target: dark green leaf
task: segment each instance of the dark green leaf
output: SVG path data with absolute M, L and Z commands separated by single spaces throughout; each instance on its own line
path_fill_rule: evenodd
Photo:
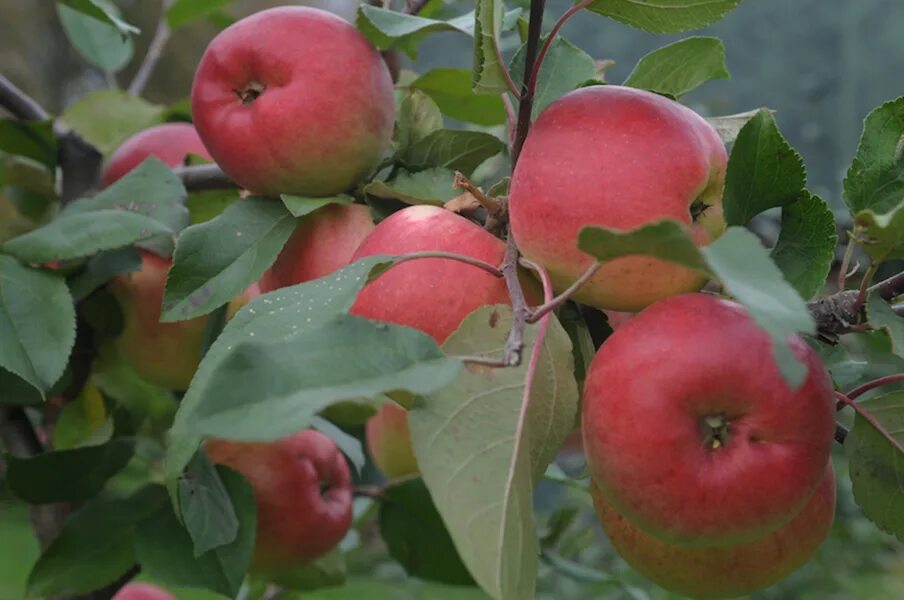
M 172 268 L 167 278 L 162 317 L 163 322 L 186 320 L 206 314 L 227 303 L 260 278 L 275 260 L 295 228 L 296 221 L 281 203 L 268 198 L 247 198 L 231 205 L 220 215 L 213 220 L 187 228 L 178 239 Z
M 471 87 L 473 74 L 468 69 L 438 68 L 430 71 L 409 84 L 409 88 L 422 90 L 433 99 L 445 115 L 458 120 L 485 126 L 504 124 L 507 116 L 501 97 L 476 94 Z
M 162 505 L 158 511 L 140 524 L 135 534 L 135 554 L 143 569 L 154 578 L 172 585 L 192 587 L 202 587 L 235 598 L 244 579 L 253 554 L 256 524 L 256 511 L 252 487 L 239 474 L 220 466 L 217 471 L 228 494 L 226 498 L 235 509 L 238 520 L 238 529 L 231 542 L 198 555 L 189 534 L 179 521 L 169 504 Z
M 197 557 L 217 547 L 234 542 L 238 533 L 239 521 L 218 470 L 210 461 L 204 452 L 199 451 L 194 456 L 179 480 L 179 491 L 180 511 L 184 524 L 194 543 L 194 556 Z
M 847 173 L 844 183 L 844 198 L 852 214 L 870 210 L 877 214 L 889 213 L 898 208 L 904 199 L 904 96 L 884 104 L 872 111 L 866 118 L 863 133 L 854 160 Z
M 740 4 L 742 0 L 657 0 L 653 2 L 646 0 L 595 0 L 588 9 L 631 26 L 653 33 L 679 33 L 703 28 L 723 18 L 725 14 Z
M 459 585 L 473 585 L 473 579 L 462 562 L 439 514 L 434 506 L 428 490 L 421 479 L 415 479 L 389 487 L 382 498 L 379 521 L 381 535 L 388 547 L 390 555 L 404 567 L 409 576 Z
M 720 39 L 712 37 L 692 37 L 665 46 L 648 54 L 641 59 L 629 76 L 624 85 L 647 90 L 677 98 L 714 79 L 729 79 L 730 75 L 725 64 L 725 47 Z
M 410 205 L 421 204 L 429 204 L 439 206 L 463 193 L 454 187 L 455 176 L 453 172 L 444 168 L 432 168 L 412 173 L 402 169 L 391 181 L 383 181 L 375 180 L 366 185 L 363 190 L 365 194 L 373 197 L 395 199 Z
M 99 20 L 69 7 L 61 3 L 57 3 L 57 11 L 62 27 L 68 39 L 85 60 L 101 70 L 110 73 L 118 72 L 128 64 L 132 57 L 134 49 L 131 37 L 123 36 L 116 26 Z
M 393 136 L 393 147 L 397 153 L 404 153 L 411 146 L 427 137 L 431 134 L 442 129 L 443 125 L 443 118 L 439 107 L 435 101 L 423 91 L 414 89 L 407 92 L 402 98 L 399 108 Z
M 892 350 L 897 356 L 904 358 L 904 317 L 899 316 L 888 303 L 884 301 L 876 291 L 869 295 L 866 307 L 868 321 L 875 330 L 885 330 L 891 342 Z
M 127 23 L 118 17 L 103 0 L 58 0 L 58 3 L 65 5 L 75 10 L 92 17 L 104 23 L 108 23 L 115 26 L 123 36 L 140 33 L 139 29 Z
M 57 145 L 51 121 L 21 121 L 10 119 L 0 119 L 0 151 L 33 159 L 51 169 L 55 168 L 57 160 Z
M 743 126 L 733 146 L 728 165 L 723 203 L 725 218 L 728 225 L 743 225 L 756 215 L 770 208 L 788 205 L 798 198 L 806 185 L 806 174 L 801 158 L 782 136 L 771 114 L 765 110 L 760 112 Z
M 460 171 L 467 176 L 486 160 L 505 150 L 505 144 L 498 138 L 485 132 L 444 129 L 435 132 L 407 147 L 401 157 L 401 162 L 412 169 L 424 169 L 432 167 L 444 167 L 448 169 Z
M 88 502 L 68 517 L 60 533 L 40 557 L 29 575 L 28 587 L 29 597 L 65 596 L 85 594 L 100 588 L 116 580 L 134 564 L 133 538 L 136 525 L 166 504 L 166 493 L 162 486 L 153 485 L 143 488 L 128 498 L 98 498 Z
M 62 375 L 75 339 L 75 313 L 72 299 L 63 279 L 49 272 L 28 268 L 11 257 L 0 255 L 0 367 L 26 381 L 43 395 L 47 392 Z
M 307 197 L 287 195 L 283 194 L 281 198 L 286 209 L 295 217 L 303 217 L 327 205 L 332 204 L 348 205 L 354 203 L 354 197 L 345 194 L 328 197 Z
M 6 453 L 5 458 L 7 466 L 6 480 L 14 494 L 30 504 L 45 504 L 55 502 L 80 502 L 96 496 L 103 488 L 108 479 L 123 469 L 133 455 L 134 443 L 128 439 L 115 439 L 105 444 L 68 450 L 51 451 L 28 458 L 18 458 Z
M 83 96 L 62 114 L 61 119 L 84 139 L 105 154 L 111 153 L 128 137 L 160 122 L 165 109 L 161 106 L 153 105 L 142 99 L 117 90 L 101 90 Z
M 79 302 L 117 275 L 138 272 L 141 267 L 141 258 L 139 252 L 134 247 L 126 247 L 97 254 L 87 261 L 82 271 L 69 280 L 69 287 L 75 301 Z
M 823 287 L 834 260 L 837 237 L 834 214 L 825 201 L 808 191 L 804 191 L 798 200 L 782 208 L 781 231 L 775 247 L 771 254 L 772 258 L 779 267 L 787 280 L 804 299 L 809 299 L 816 295 Z
M 233 0 L 206 0 L 200 3 L 196 0 L 176 0 L 170 6 L 166 13 L 166 18 L 168 23 L 171 28 L 176 29 L 207 17 L 219 13 L 221 9 L 231 3 Z
M 845 446 L 848 450 L 850 459 L 850 475 L 853 486 L 854 497 L 866 516 L 884 531 L 904 542 L 904 494 L 900 488 L 904 476 L 904 392 L 895 392 L 874 398 L 860 401 L 861 405 L 897 443 L 893 444 L 872 424 L 858 414 L 854 426 L 846 440 Z
M 191 192 L 185 202 L 190 214 L 190 224 L 198 224 L 211 220 L 220 214 L 229 206 L 240 199 L 239 190 L 205 190 L 207 191 Z
M 403 581 L 388 581 L 376 579 L 353 580 L 344 586 L 328 588 L 311 592 L 290 592 L 280 600 L 473 600 L 488 600 L 491 598 L 478 588 L 448 585 L 411 579 Z

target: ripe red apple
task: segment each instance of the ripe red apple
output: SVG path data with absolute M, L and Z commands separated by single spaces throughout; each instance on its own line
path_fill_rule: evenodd
M 428 258 L 410 261 L 394 267 L 364 288 L 358 296 L 351 313 L 372 319 L 410 326 L 425 332 L 441 344 L 459 325 L 466 316 L 481 306 L 495 304 L 511 304 L 504 280 L 471 265 L 444 258 Z M 358 248 L 351 260 L 379 254 L 399 255 L 425 251 L 441 251 L 465 255 L 498 266 L 502 263 L 505 250 L 503 242 L 476 224 L 452 212 L 435 206 L 420 205 L 409 207 L 395 213 L 380 223 Z
M 731 598 L 748 594 L 776 583 L 804 565 L 813 555 L 828 535 L 834 518 L 835 498 L 835 478 L 829 463 L 822 481 L 801 511 L 781 528 L 758 539 L 735 546 L 698 548 L 669 544 L 647 533 L 634 525 L 611 506 L 594 486 L 592 490 L 594 503 L 604 530 L 613 546 L 630 565 L 663 588 L 698 599 Z
M 112 600 L 177 600 L 174 596 L 161 588 L 151 584 L 135 582 L 129 583 L 122 587 L 115 595 Z
M 794 354 L 805 363 L 809 374 L 801 387 L 792 391 L 781 375 L 773 357 L 770 339 L 738 304 L 700 293 L 675 296 L 654 304 L 613 333 L 601 347 L 590 366 L 584 388 L 583 425 L 584 444 L 591 476 L 608 502 L 640 528 L 664 540 L 685 545 L 708 546 L 735 544 L 756 539 L 782 526 L 802 508 L 823 477 L 835 431 L 832 383 L 816 353 L 796 335 L 789 340 Z
M 727 159 L 725 148 L 715 130 L 699 115 L 674 101 L 646 91 L 609 85 L 583 88 L 567 94 L 544 110 L 530 131 L 512 177 L 509 207 L 512 232 L 524 256 L 546 267 L 558 292 L 573 283 L 592 263 L 592 258 L 577 248 L 580 228 L 592 224 L 626 231 L 667 217 L 689 225 L 697 245 L 706 245 L 724 230 L 721 202 Z M 622 311 L 637 311 L 663 297 L 699 289 L 705 281 L 700 275 L 683 267 L 645 256 L 626 256 L 606 263 L 575 296 L 575 300 L 601 308 Z
M 380 54 L 356 28 L 335 15 L 318 9 L 297 6 L 275 8 L 255 13 L 224 30 L 208 46 L 197 69 L 192 90 L 192 110 L 198 132 L 210 152 L 225 173 L 243 187 L 261 195 L 295 194 L 307 196 L 327 196 L 349 190 L 375 167 L 388 147 L 393 130 L 395 109 L 393 83 Z
M 260 285 L 263 292 L 302 283 L 325 276 L 347 265 L 361 242 L 375 227 L 368 207 L 357 204 L 347 205 L 329 204 L 300 219 L 299 224 L 273 265 L 261 278 Z
M 107 160 L 101 174 L 101 188 L 108 187 L 150 157 L 153 156 L 172 167 L 182 166 L 190 153 L 212 160 L 203 143 L 192 125 L 185 123 L 168 123 L 147 129 L 127 139 Z
M 368 447 L 371 456 L 376 464 L 387 478 L 392 479 L 420 472 L 412 447 L 406 412 L 403 408 L 392 402 L 386 402 L 379 408 L 377 414 L 369 419 L 366 424 L 366 435 Z
M 206 442 L 205 451 L 214 463 L 225 465 L 239 472 L 248 480 L 254 491 L 257 508 L 257 527 L 253 566 L 256 570 L 275 571 L 297 567 L 326 553 L 338 544 L 349 530 L 352 518 L 352 497 L 351 476 L 344 457 L 331 439 L 317 431 L 306 430 L 272 443 L 253 443 L 213 440 Z

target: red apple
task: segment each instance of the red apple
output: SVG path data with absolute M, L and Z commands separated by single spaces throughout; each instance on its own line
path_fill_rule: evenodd
M 260 284 L 263 292 L 302 283 L 325 276 L 347 265 L 361 242 L 375 227 L 368 207 L 357 204 L 347 205 L 329 204 L 300 219 L 298 226 L 271 268 L 261 277 Z
M 474 266 L 450 259 L 428 258 L 410 261 L 394 267 L 362 290 L 351 310 L 353 314 L 381 321 L 385 321 L 417 328 L 431 336 L 440 344 L 455 330 L 466 316 L 481 306 L 496 304 L 511 304 L 504 280 Z M 395 213 L 380 223 L 358 248 L 352 260 L 378 254 L 399 255 L 427 251 L 440 251 L 466 255 L 499 267 L 506 251 L 503 242 L 476 224 L 452 212 L 435 206 L 420 205 L 409 207 Z
M 640 528 L 672 543 L 701 546 L 729 545 L 756 539 L 780 527 L 799 512 L 822 479 L 835 430 L 832 382 L 816 353 L 796 335 L 789 340 L 794 353 L 809 369 L 803 385 L 792 391 L 774 361 L 770 339 L 737 304 L 704 294 L 685 294 L 662 300 L 637 315 L 608 338 L 591 363 L 584 388 L 583 421 L 584 444 L 591 475 L 608 502 Z
M 407 411 L 391 401 L 380 406 L 376 415 L 370 418 L 366 424 L 366 438 L 371 457 L 387 478 L 392 479 L 420 472 L 412 447 L 407 418 Z
M 324 554 L 336 546 L 350 529 L 352 517 L 352 495 L 351 476 L 344 457 L 331 439 L 317 431 L 306 430 L 272 443 L 250 443 L 221 440 L 209 440 L 204 448 L 213 463 L 225 465 L 241 473 L 253 487 L 257 509 L 257 525 L 253 569 L 275 571 L 297 567 Z
M 168 123 L 147 129 L 127 139 L 107 160 L 101 174 L 101 188 L 108 187 L 150 157 L 154 156 L 171 167 L 175 167 L 183 165 L 188 155 L 193 154 L 212 160 L 193 126 L 186 123 Z
M 670 99 L 646 91 L 616 86 L 593 86 L 571 92 L 547 107 L 530 130 L 512 178 L 509 205 L 512 232 L 523 255 L 547 268 L 558 292 L 570 285 L 592 264 L 592 258 L 577 248 L 578 233 L 586 225 L 597 225 L 626 231 L 667 217 L 688 225 L 698 246 L 709 243 L 724 230 L 721 202 L 727 159 L 725 148 L 715 130 L 698 114 Z M 636 311 L 664 297 L 701 288 L 705 279 L 689 269 L 646 256 L 626 256 L 606 263 L 574 297 L 580 302 L 615 311 Z
M 174 596 L 161 588 L 151 584 L 134 582 L 136 583 L 129 583 L 122 587 L 115 595 L 112 600 L 177 600 Z
M 208 46 L 197 69 L 192 90 L 192 111 L 200 137 L 224 172 L 243 187 L 261 195 L 295 194 L 307 196 L 327 196 L 348 190 L 371 171 L 388 147 L 393 130 L 395 109 L 393 83 L 380 54 L 356 28 L 335 15 L 318 9 L 297 6 L 275 8 L 255 13 L 224 30 Z
M 735 546 L 699 548 L 679 546 L 662 541 L 637 527 L 613 508 L 596 488 L 592 488 L 594 503 L 603 527 L 612 545 L 631 566 L 663 588 L 698 599 L 731 598 L 748 594 L 771 585 L 783 579 L 806 563 L 821 545 L 830 531 L 834 516 L 835 500 L 835 479 L 830 463 L 821 483 L 800 512 L 781 528 L 758 539 Z

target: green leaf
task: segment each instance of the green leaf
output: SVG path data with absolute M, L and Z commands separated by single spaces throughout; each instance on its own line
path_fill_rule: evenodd
M 240 474 L 219 466 L 218 472 L 238 519 L 238 529 L 231 542 L 198 555 L 189 534 L 179 521 L 169 504 L 165 504 L 153 515 L 140 524 L 135 535 L 135 554 L 144 571 L 156 579 L 171 585 L 193 587 L 202 587 L 235 598 L 244 579 L 252 558 L 256 526 L 256 510 L 252 488 Z
M 51 169 L 56 168 L 58 148 L 53 130 L 52 121 L 20 121 L 12 119 L 0 119 L 0 151 L 32 159 Z
M 462 372 L 454 384 L 417 399 L 408 416 L 413 445 L 424 480 L 461 557 L 474 579 L 496 600 L 533 598 L 538 549 L 531 492 L 574 424 L 579 396 L 574 378 L 570 340 L 559 324 L 552 318 L 528 398 L 524 401 L 528 359 L 516 368 L 496 369 L 473 366 Z M 504 345 L 513 320 L 510 307 L 484 307 L 471 314 L 442 346 L 449 355 L 496 355 Z M 525 357 L 533 353 L 537 326 L 529 326 L 525 332 Z
M 475 37 L 472 88 L 476 94 L 499 95 L 509 90 L 505 77 L 505 67 L 499 46 L 502 24 L 505 9 L 503 0 L 476 0 Z
M 379 522 L 381 535 L 389 550 L 390 555 L 403 566 L 409 576 L 458 585 L 473 585 L 474 581 L 459 557 L 449 533 L 433 503 L 428 490 L 420 478 L 387 487 L 380 504 Z
M 898 315 L 887 302 L 883 300 L 876 291 L 869 295 L 866 306 L 866 310 L 868 321 L 875 330 L 885 330 L 889 337 L 895 355 L 904 358 L 904 318 Z
M 815 324 L 805 302 L 795 290 L 784 278 L 781 272 L 754 234 L 740 227 L 731 227 L 718 239 L 710 245 L 700 249 L 712 271 L 718 276 L 726 290 L 745 307 L 753 320 L 770 335 L 773 345 L 773 355 L 780 370 L 786 381 L 795 388 L 802 384 L 807 374 L 806 367 L 795 357 L 788 344 L 788 337 L 797 332 L 815 333 Z
M 834 260 L 837 237 L 834 214 L 825 201 L 806 190 L 796 201 L 783 207 L 780 236 L 771 254 L 772 258 L 781 270 L 785 278 L 804 299 L 812 299 L 823 287 Z
M 676 221 L 667 219 L 640 227 L 630 231 L 623 231 L 595 226 L 584 227 L 579 234 L 578 247 L 598 260 L 605 262 L 624 256 L 639 254 L 651 256 L 692 269 L 707 277 L 713 277 L 713 274 L 691 238 L 687 227 Z
M 713 79 L 731 79 L 725 63 L 725 47 L 720 39 L 713 37 L 691 37 L 686 39 L 667 45 L 646 55 L 640 60 L 623 85 L 648 90 L 678 98 Z
M 316 326 L 348 311 L 373 268 L 388 261 L 391 257 L 373 256 L 359 261 L 323 278 L 265 294 L 251 301 L 229 322 L 205 355 L 181 403 L 171 432 L 172 442 L 168 449 L 165 474 L 170 482 L 176 481 L 200 444 L 200 437 L 191 429 L 199 406 L 209 394 L 214 374 L 219 372 L 222 364 L 234 354 L 234 348 L 244 341 L 258 337 L 262 340 L 281 341 L 311 326 Z
M 205 0 L 203 3 L 196 0 L 175 0 L 166 12 L 166 18 L 169 26 L 174 29 L 184 26 L 205 18 L 211 15 L 216 15 L 224 7 L 230 4 L 233 0 Z
M 443 118 L 439 107 L 433 99 L 421 90 L 413 89 L 405 93 L 400 103 L 393 136 L 393 147 L 396 153 L 403 154 L 410 147 L 443 127 Z
M 131 37 L 122 35 L 115 25 L 106 23 L 58 2 L 57 10 L 61 25 L 67 37 L 82 57 L 92 65 L 107 73 L 115 73 L 124 68 L 132 59 L 134 48 Z
M 100 253 L 94 256 L 84 265 L 83 270 L 69 280 L 69 285 L 74 301 L 79 302 L 117 275 L 138 272 L 141 267 L 141 258 L 139 252 L 133 247 L 127 247 Z
M 430 392 L 452 381 L 460 371 L 461 363 L 443 355 L 429 336 L 415 329 L 375 322 L 347 315 L 340 315 L 316 325 L 297 325 L 301 318 L 286 315 L 286 331 L 298 331 L 279 342 L 244 342 L 236 345 L 213 374 L 188 424 L 191 429 L 200 435 L 247 441 L 270 441 L 282 438 L 307 427 L 314 415 L 333 403 L 395 390 L 423 393 Z
M 166 108 L 151 104 L 142 99 L 117 90 L 101 90 L 84 96 L 62 114 L 61 119 L 85 140 L 105 154 L 111 153 L 128 137 L 160 122 Z
M 742 0 L 596 0 L 587 9 L 639 29 L 654 33 L 679 33 L 703 28 L 723 18 L 725 14 L 739 5 Z
M 299 594 L 298 599 L 305 600 L 309 598 L 308 591 L 323 588 L 332 588 L 336 590 L 335 586 L 343 586 L 347 575 L 347 567 L 345 555 L 338 546 L 326 554 L 306 564 L 300 564 L 288 569 L 283 568 L 276 570 L 261 570 L 261 574 L 279 585 L 294 590 L 285 595 L 284 600 L 290 600 L 297 597 L 293 594 Z
M 424 169 L 432 167 L 444 167 L 451 170 L 457 170 L 468 176 L 486 160 L 505 150 L 505 144 L 498 138 L 485 132 L 443 129 L 433 133 L 409 146 L 401 157 L 401 162 L 412 169 Z
M 93 447 L 109 442 L 114 434 L 114 423 L 110 415 L 105 414 L 104 402 L 97 388 L 88 383 L 76 399 L 67 403 L 60 412 L 54 425 L 52 435 L 53 448 L 57 450 L 67 450 L 84 447 Z M 91 406 L 96 401 L 97 405 Z
M 6 478 L 10 488 L 16 496 L 31 504 L 44 504 L 56 502 L 78 502 L 87 500 L 97 495 L 103 488 L 108 479 L 124 468 L 133 455 L 134 445 L 132 440 L 119 438 L 102 445 L 47 452 L 28 458 L 19 458 L 9 454 L 4 456 L 7 466 Z
M 63 279 L 49 272 L 28 268 L 11 257 L 0 255 L 0 367 L 25 381 L 44 395 L 63 374 L 75 339 L 75 313 L 72 299 Z
M 194 456 L 179 479 L 179 510 L 186 529 L 193 541 L 195 558 L 213 549 L 233 542 L 238 534 L 240 524 L 219 469 L 212 464 L 204 452 L 199 451 Z
M 198 224 L 211 220 L 223 212 L 227 207 L 240 199 L 239 190 L 204 190 L 189 193 L 186 204 L 190 214 L 190 224 Z
M 354 197 L 344 194 L 328 197 L 307 197 L 287 195 L 283 194 L 281 198 L 286 209 L 295 217 L 303 217 L 321 208 L 330 204 L 348 205 L 354 203 Z
M 780 133 L 774 119 L 770 113 L 763 110 L 743 126 L 733 146 L 728 165 L 723 203 L 725 218 L 728 225 L 743 225 L 756 215 L 770 208 L 788 205 L 798 198 L 806 185 L 806 173 L 800 156 L 787 142 Z
M 866 118 L 863 133 L 854 159 L 844 180 L 844 199 L 853 215 L 868 209 L 876 214 L 890 213 L 898 208 L 904 200 L 904 96 L 884 104 L 872 111 Z
M 62 4 L 73 9 L 89 16 L 101 22 L 110 24 L 116 27 L 121 35 L 126 36 L 130 34 L 136 34 L 141 33 L 139 29 L 123 21 L 115 12 L 111 10 L 110 4 L 102 0 L 58 0 L 58 4 Z
M 877 214 L 871 210 L 863 210 L 854 217 L 854 234 L 864 249 L 877 264 L 889 259 L 904 258 L 904 201 L 899 206 L 884 214 Z
M 567 93 L 581 86 L 589 80 L 596 78 L 597 68 L 594 59 L 581 49 L 562 37 L 557 37 L 552 44 L 539 72 L 531 117 L 536 118 L 548 105 Z M 512 59 L 510 70 L 519 88 L 523 80 L 526 45 L 522 45 Z
M 68 517 L 60 533 L 43 553 L 29 574 L 28 585 L 29 598 L 86 594 L 111 583 L 127 571 L 134 563 L 133 538 L 136 525 L 167 503 L 163 486 L 154 485 L 143 488 L 128 498 L 99 498 L 89 501 Z
M 765 107 L 731 115 L 711 117 L 705 119 L 715 129 L 723 143 L 727 145 L 734 143 L 743 127 L 752 119 L 756 117 L 760 112 L 765 111 L 774 114 L 774 110 Z
M 433 99 L 444 114 L 454 119 L 484 126 L 491 126 L 506 123 L 506 113 L 501 97 L 477 94 L 472 89 L 472 71 L 464 69 L 439 68 L 434 69 L 419 77 L 409 84 L 409 88 L 423 91 Z
M 395 199 L 410 205 L 425 204 L 441 206 L 463 192 L 454 187 L 455 176 L 453 172 L 444 168 L 432 168 L 413 173 L 402 170 L 390 181 L 383 181 L 375 180 L 366 185 L 363 190 L 365 194 L 373 197 Z
M 265 198 L 248 198 L 232 204 L 219 216 L 210 221 L 187 228 L 178 239 L 172 268 L 167 278 L 163 307 L 162 322 L 187 320 L 206 314 L 227 303 L 260 278 L 273 263 L 295 228 L 296 221 L 281 203 Z
M 158 235 L 172 235 L 172 231 L 163 224 L 150 217 L 125 210 L 108 209 L 90 212 L 74 213 L 65 213 L 45 226 L 6 242 L 3 246 L 3 251 L 28 263 L 46 263 L 57 260 L 65 260 L 91 256 L 101 251 L 115 249 L 150 239 Z
M 853 427 L 845 442 L 850 458 L 850 475 L 853 486 L 854 498 L 866 516 L 882 530 L 897 537 L 900 541 L 904 541 L 904 493 L 901 488 L 901 482 L 904 478 L 904 398 L 904 392 L 895 392 L 874 398 L 860 401 L 861 407 L 874 417 L 878 424 L 896 440 L 897 445 L 892 443 L 872 424 L 858 414 Z

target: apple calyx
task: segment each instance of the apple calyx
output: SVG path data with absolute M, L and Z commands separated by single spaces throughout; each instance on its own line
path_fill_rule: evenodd
M 692 221 L 695 222 L 701 217 L 703 216 L 707 209 L 711 208 L 713 205 L 707 202 L 701 198 L 697 198 L 690 206 L 690 213 Z
M 251 104 L 265 91 L 267 86 L 257 81 L 252 81 L 244 87 L 239 89 L 234 90 L 240 99 L 243 105 Z
M 709 415 L 701 419 L 701 428 L 703 435 L 704 448 L 715 450 L 727 444 L 730 438 L 730 421 L 726 419 L 723 415 Z

